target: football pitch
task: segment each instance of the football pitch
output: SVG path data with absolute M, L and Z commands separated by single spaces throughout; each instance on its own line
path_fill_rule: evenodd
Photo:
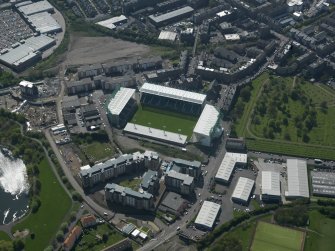
M 301 251 L 302 245 L 304 234 L 303 232 L 288 228 L 260 221 L 259 220 L 256 230 L 251 249 L 251 251 Z
M 149 126 L 153 128 L 159 129 L 182 134 L 187 135 L 189 139 L 192 136 L 193 130 L 197 122 L 198 117 L 183 114 L 150 107 L 146 106 L 139 106 L 137 111 L 130 122 L 133 123 L 145 126 Z

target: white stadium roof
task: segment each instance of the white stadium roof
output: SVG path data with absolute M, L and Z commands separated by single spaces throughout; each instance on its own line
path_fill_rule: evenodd
M 217 122 L 219 117 L 219 113 L 215 107 L 211 105 L 206 104 L 196 125 L 193 131 L 195 133 L 203 135 L 210 136 L 210 134 L 212 130 L 215 126 Z
M 288 190 L 286 194 L 286 196 L 291 197 L 304 197 L 309 198 L 309 188 L 308 183 L 307 168 L 307 164 L 305 160 L 293 159 L 287 159 L 287 172 L 288 186 Z
M 239 177 L 238 182 L 236 186 L 232 195 L 232 199 L 233 198 L 247 202 L 248 200 L 254 185 L 254 181 L 250 179 L 243 177 Z
M 126 127 L 123 129 L 125 133 L 126 132 L 137 135 L 149 138 L 157 139 L 158 140 L 162 140 L 166 142 L 172 143 L 180 145 L 184 145 L 186 144 L 187 136 L 185 135 L 180 134 L 166 131 L 158 129 L 140 125 L 132 123 L 127 123 Z
M 275 196 L 280 196 L 280 176 L 278 172 L 268 171 L 262 171 L 262 194 L 270 195 Z
M 108 105 L 108 111 L 113 115 L 120 115 L 120 114 L 130 99 L 131 99 L 135 92 L 135 89 L 121 87 L 120 89 L 111 100 L 109 104 Z
M 247 162 L 247 154 L 246 154 L 227 152 L 224 157 L 218 170 L 216 175 L 215 176 L 216 179 L 222 180 L 226 182 L 230 181 L 229 180 L 236 163 L 241 163 L 246 164 Z
M 195 224 L 203 226 L 208 228 L 212 228 L 213 226 L 220 209 L 221 206 L 220 205 L 213 202 L 208 201 L 204 201 L 204 202 L 201 208 L 195 221 Z
M 201 104 L 203 104 L 206 98 L 206 95 L 188 91 L 173 88 L 164 86 L 147 83 L 144 83 L 140 89 L 140 92 L 155 95 L 184 101 L 192 103 Z

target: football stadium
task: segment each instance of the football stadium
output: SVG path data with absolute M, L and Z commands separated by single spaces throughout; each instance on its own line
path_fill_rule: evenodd
M 131 135 L 140 138 L 145 138 L 176 145 L 184 146 L 189 142 L 198 143 L 207 146 L 211 146 L 213 139 L 220 136 L 223 130 L 220 123 L 220 113 L 213 106 L 206 104 L 206 95 L 202 94 L 149 83 L 144 83 L 140 89 L 140 103 L 136 112 L 130 121 L 126 125 L 123 130 L 126 135 Z M 128 100 L 121 97 L 120 100 Z

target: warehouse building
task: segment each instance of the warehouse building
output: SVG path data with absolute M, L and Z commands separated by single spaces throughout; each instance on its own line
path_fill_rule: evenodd
M 114 17 L 113 17 L 109 19 L 102 21 L 96 23 L 96 24 L 112 30 L 116 28 L 119 25 L 127 23 L 128 20 L 126 16 L 122 15 Z
M 266 201 L 280 201 L 281 197 L 280 184 L 280 176 L 278 172 L 270 171 L 262 171 L 261 176 L 262 174 L 262 179 L 261 196 L 261 200 Z
M 134 97 L 135 93 L 135 89 L 125 88 L 121 87 L 118 91 L 117 89 L 113 94 L 113 96 L 108 104 L 107 110 L 109 122 L 114 126 L 118 128 L 124 127 L 125 126 L 127 122 L 136 110 L 137 106 L 136 101 Z
M 237 167 L 244 168 L 247 164 L 247 154 L 237 153 L 227 152 L 225 155 L 215 176 L 215 180 L 221 182 L 225 184 L 229 184 L 232 174 L 234 168 Z
M 223 129 L 221 126 L 220 121 L 220 114 L 214 106 L 206 104 L 201 114 L 193 131 L 193 135 L 192 139 L 193 141 L 205 146 L 211 146 L 214 139 L 219 137 L 222 135 Z
M 55 19 L 47 12 L 41 12 L 43 13 L 39 13 L 31 15 L 27 17 L 28 22 L 30 23 L 33 28 L 34 29 L 42 34 L 48 34 L 60 32 L 62 31 L 62 28 L 61 27 Z
M 239 177 L 238 181 L 233 192 L 232 196 L 232 200 L 236 203 L 240 204 L 247 205 L 255 183 L 254 180 L 249 179 L 244 177 Z
M 54 8 L 48 1 L 44 0 L 42 1 L 38 1 L 31 4 L 25 5 L 18 8 L 18 11 L 25 15 L 25 16 L 29 16 L 35 14 L 43 12 L 47 12 L 52 13 L 54 12 Z
M 307 163 L 305 160 L 293 159 L 287 159 L 287 173 L 288 191 L 285 192 L 285 196 L 289 199 L 302 198 L 309 198 L 309 187 L 308 182 L 307 167 Z
M 319 196 L 330 197 L 335 197 L 335 173 L 333 172 L 329 172 L 313 171 L 311 172 L 313 195 Z
M 194 11 L 194 9 L 193 8 L 189 6 L 185 6 L 185 7 L 163 14 L 154 14 L 149 16 L 149 20 L 157 27 L 161 27 L 169 24 L 175 22 L 180 21 L 180 20 L 191 16 Z
M 195 226 L 200 229 L 208 230 L 212 230 L 214 226 L 216 220 L 220 212 L 221 208 L 221 206 L 220 205 L 213 202 L 208 201 L 204 201 L 204 202 L 199 212 L 195 221 Z
M 171 171 L 167 172 L 165 176 L 165 184 L 168 190 L 174 191 L 183 195 L 191 195 L 194 191 L 194 178 L 186 174 L 179 173 L 175 171 Z
M 169 87 L 152 84 L 148 83 L 144 83 L 140 89 L 141 103 L 149 106 L 158 107 L 164 109 L 168 109 L 183 113 L 194 115 L 200 115 L 201 112 L 205 104 L 206 95 L 198 93 L 187 91 Z
M 107 202 L 110 202 L 120 204 L 124 206 L 131 207 L 138 209 L 151 210 L 154 208 L 153 195 L 149 193 L 145 192 L 138 192 L 126 187 L 124 187 L 114 183 L 110 184 L 105 185 L 105 197 Z

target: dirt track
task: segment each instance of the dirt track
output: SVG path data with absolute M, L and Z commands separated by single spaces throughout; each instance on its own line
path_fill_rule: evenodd
M 70 65 L 75 65 L 90 64 L 107 62 L 137 57 L 142 56 L 149 53 L 150 49 L 148 46 L 125 41 L 117 39 L 110 37 L 74 37 L 69 46 L 69 50 L 65 64 Z

